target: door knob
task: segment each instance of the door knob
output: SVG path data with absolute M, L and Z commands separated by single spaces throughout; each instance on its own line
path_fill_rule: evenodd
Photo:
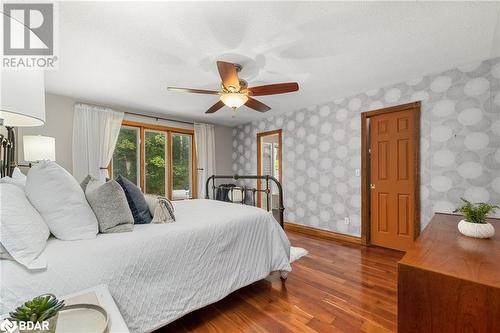
M 373 189 L 375 189 L 375 184 L 370 184 L 370 188 Z

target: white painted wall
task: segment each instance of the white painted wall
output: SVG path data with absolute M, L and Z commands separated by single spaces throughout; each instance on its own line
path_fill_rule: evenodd
M 72 145 L 74 104 L 78 102 L 83 102 L 91 104 L 97 104 L 90 101 L 82 101 L 74 98 L 63 96 L 50 94 L 46 94 L 46 121 L 45 126 L 25 128 L 18 128 L 17 134 L 18 160 L 18 164 L 25 164 L 22 137 L 25 135 L 42 135 L 55 137 L 56 147 L 56 162 L 72 173 Z M 232 129 L 228 127 L 215 125 L 216 157 L 216 167 L 218 173 L 226 173 L 231 174 L 232 162 L 231 156 L 232 152 Z M 180 128 L 187 128 L 192 129 L 193 125 L 139 116 L 131 115 L 126 115 L 125 119 L 132 121 L 142 122 Z M 145 111 L 130 109 L 127 108 L 98 104 L 104 106 L 108 106 L 118 111 L 140 113 L 145 113 Z
M 56 153 L 56 162 L 71 173 L 72 171 L 72 138 L 73 116 L 73 107 L 75 100 L 68 97 L 46 94 L 46 121 L 44 126 L 36 127 L 19 127 L 17 131 L 17 154 L 19 164 L 26 164 L 24 159 L 23 140 L 23 135 L 41 135 L 55 137 Z
M 221 126 L 215 125 L 215 133 L 216 167 L 216 173 L 219 175 L 233 175 L 232 166 L 232 128 Z

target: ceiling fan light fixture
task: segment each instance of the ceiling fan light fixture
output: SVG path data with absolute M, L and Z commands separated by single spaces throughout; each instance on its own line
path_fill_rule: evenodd
M 220 100 L 227 106 L 233 108 L 238 108 L 245 104 L 248 100 L 248 96 L 244 94 L 240 93 L 225 93 L 220 96 Z
M 168 87 L 168 90 L 173 91 L 214 95 L 219 95 L 219 101 L 205 111 L 206 114 L 213 114 L 225 106 L 230 107 L 233 111 L 245 104 L 250 109 L 260 112 L 266 112 L 272 109 L 270 107 L 254 98 L 256 96 L 274 95 L 288 93 L 298 91 L 299 87 L 297 82 L 290 82 L 270 84 L 252 87 L 248 87 L 248 82 L 239 78 L 238 73 L 242 70 L 240 65 L 223 61 L 217 61 L 217 66 L 221 81 L 220 91 L 199 89 L 172 87 Z

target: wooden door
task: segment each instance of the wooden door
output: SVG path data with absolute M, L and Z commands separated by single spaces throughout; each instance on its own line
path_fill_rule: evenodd
M 412 245 L 416 234 L 415 227 L 417 210 L 415 198 L 417 194 L 418 178 L 416 164 L 418 160 L 417 154 L 418 150 L 418 124 L 414 110 L 406 110 L 397 112 L 383 113 L 370 117 L 370 155 L 371 159 L 370 170 L 370 221 L 370 238 L 372 244 L 400 250 L 406 250 Z

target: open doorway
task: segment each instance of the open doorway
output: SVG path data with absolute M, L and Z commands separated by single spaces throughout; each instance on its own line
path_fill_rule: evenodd
M 257 175 L 267 175 L 272 176 L 280 182 L 282 181 L 282 129 L 272 131 L 257 133 Z M 261 192 L 257 192 L 257 206 L 265 209 L 272 210 L 274 216 L 279 218 L 279 192 L 277 186 L 271 181 L 271 192 L 269 196 Z M 257 180 L 257 188 L 262 190 L 266 188 L 265 181 Z

